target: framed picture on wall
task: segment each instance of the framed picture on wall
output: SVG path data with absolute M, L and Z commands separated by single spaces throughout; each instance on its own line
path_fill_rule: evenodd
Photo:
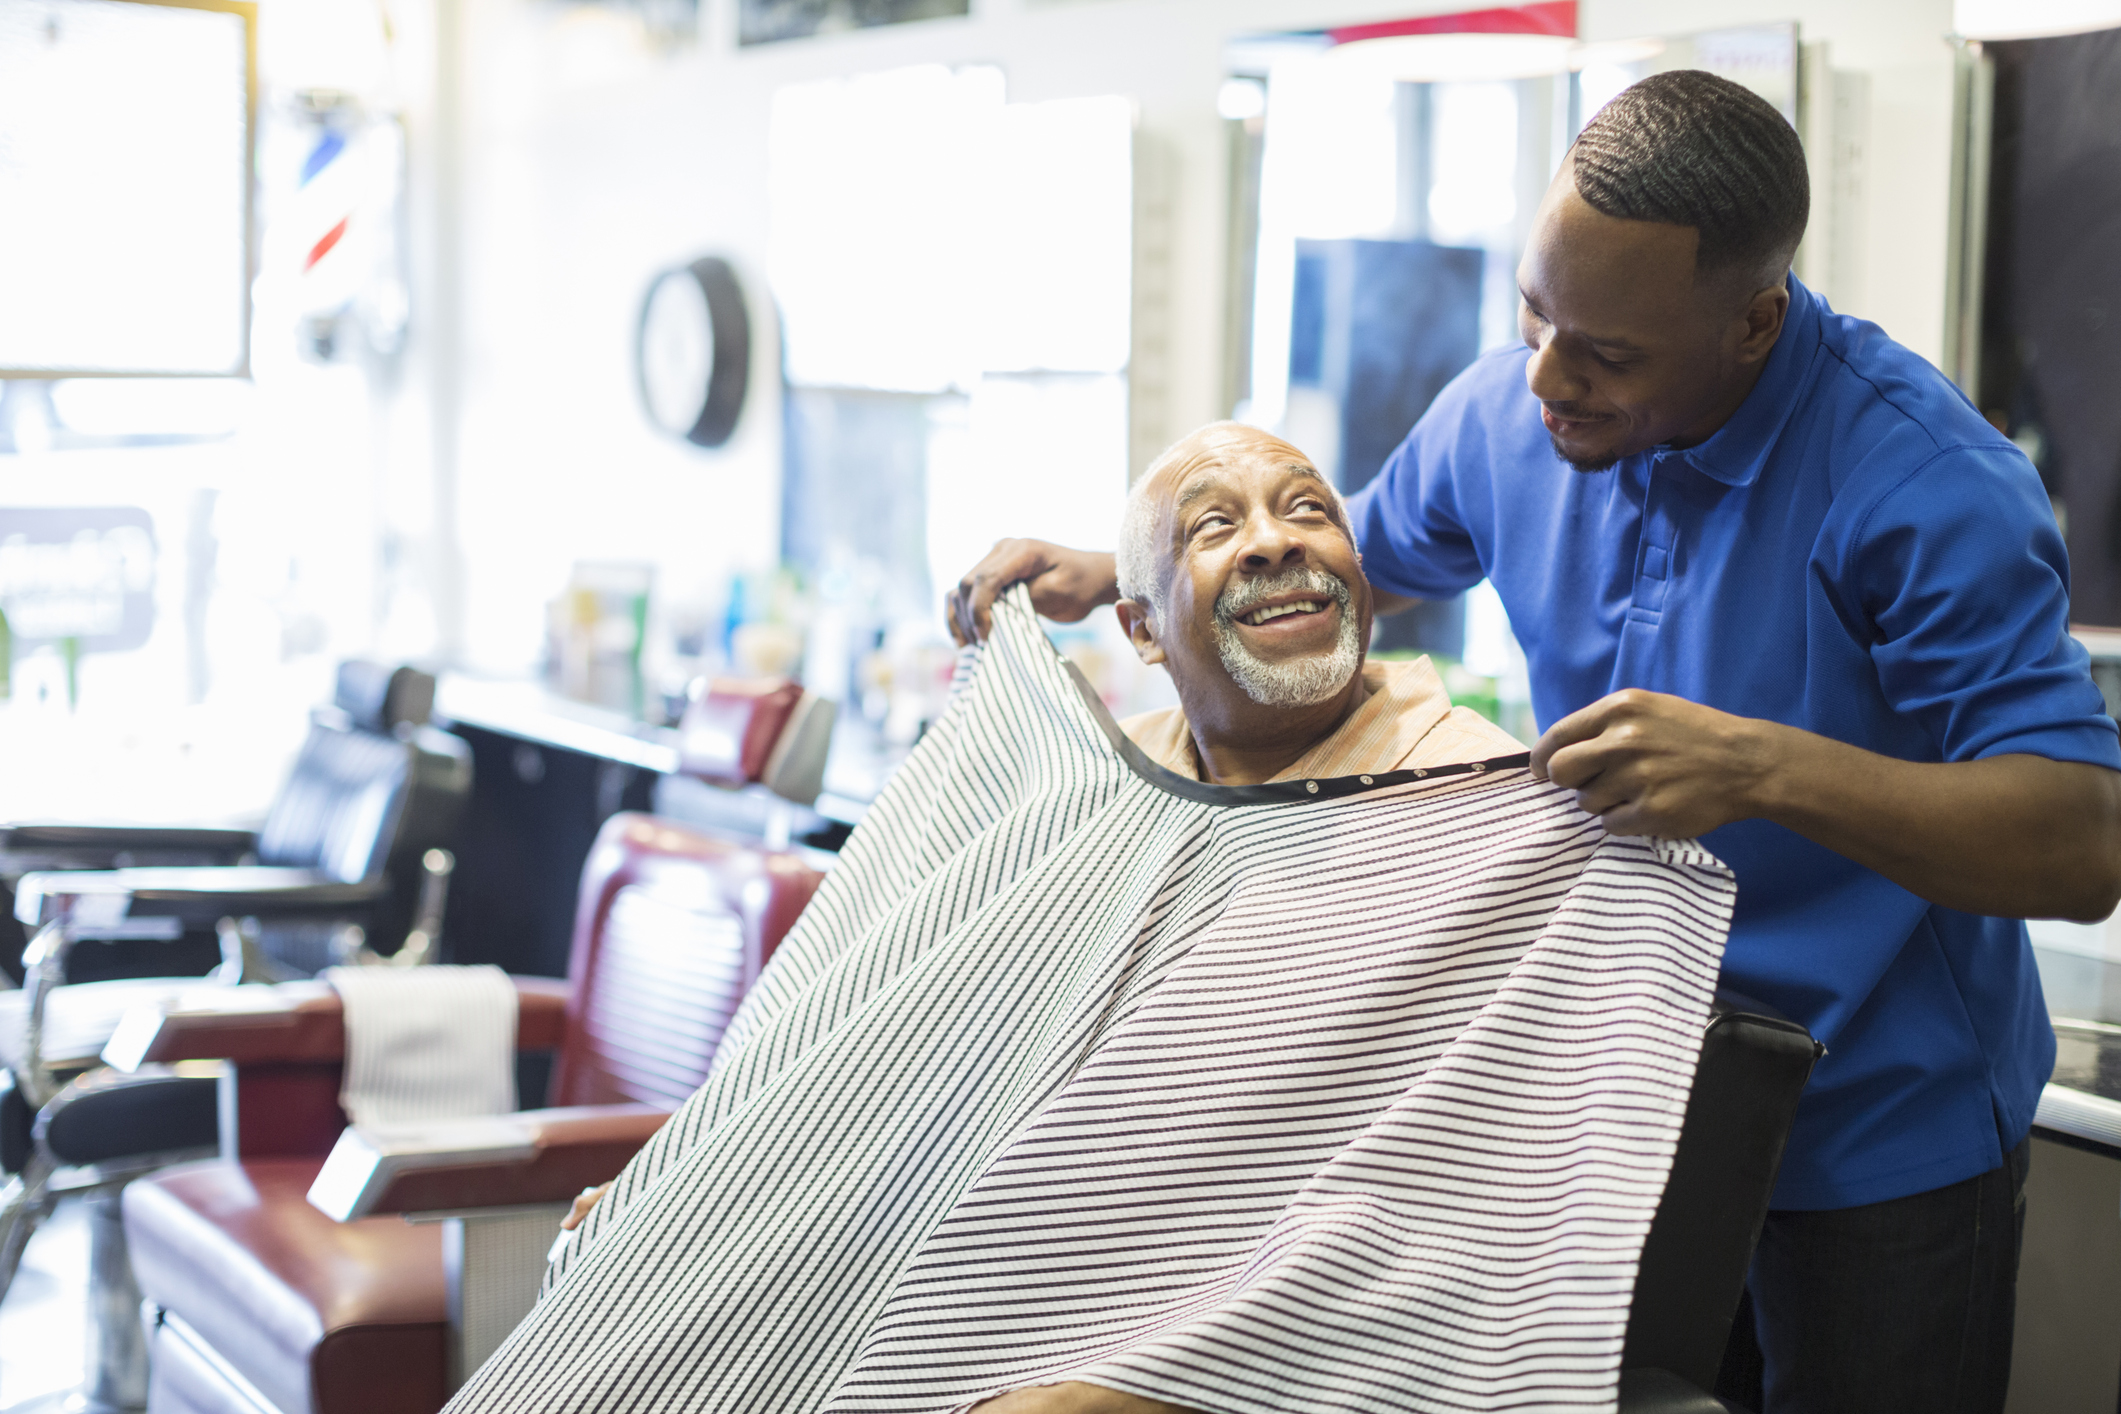
M 739 44 L 751 45 L 806 37 L 822 33 L 926 19 L 968 15 L 970 0 L 739 0 Z

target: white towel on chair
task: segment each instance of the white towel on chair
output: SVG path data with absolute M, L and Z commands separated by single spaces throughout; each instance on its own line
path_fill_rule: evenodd
M 505 1113 L 516 1109 L 514 1070 L 517 1015 L 516 989 L 506 973 L 494 966 L 425 966 L 413 968 L 341 967 L 324 972 L 344 1004 L 347 1049 L 341 1103 L 355 1124 L 393 1123 Z

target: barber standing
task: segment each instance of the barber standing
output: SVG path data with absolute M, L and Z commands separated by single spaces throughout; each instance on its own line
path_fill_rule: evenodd
M 1525 649 L 1541 736 L 1531 769 L 1569 789 L 1616 834 L 1700 838 L 1734 869 L 1740 890 L 1724 963 L 1725 983 L 1799 1018 L 1829 1047 L 1802 1102 L 1747 1287 L 1754 1328 L 1734 1333 L 1735 1367 L 1758 1332 L 1766 1414 L 2000 1412 L 2008 1375 L 2030 1126 L 2055 1050 L 2023 917 L 2102 918 L 2121 900 L 2121 745 L 2067 624 L 2068 572 L 2062 541 L 2035 470 L 1933 367 L 1868 324 L 1836 313 L 1788 273 L 1808 215 L 1809 178 L 1799 138 L 1773 107 L 1735 83 L 1690 70 L 1644 79 L 1587 125 L 1542 203 L 1519 272 L 1523 347 L 1485 355 L 1443 391 L 1349 512 L 1382 611 L 1493 582 Z M 959 637 L 982 635 L 999 590 L 1025 580 L 1041 613 L 1072 621 L 1117 598 L 1112 556 L 1007 540 L 951 596 Z

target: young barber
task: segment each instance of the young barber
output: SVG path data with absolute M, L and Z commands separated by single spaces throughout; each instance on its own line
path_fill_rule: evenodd
M 1349 511 L 1381 608 L 1493 582 L 1525 647 L 1542 735 L 1532 763 L 1620 834 L 1701 838 L 1735 870 L 1740 889 L 1724 982 L 1803 1021 L 1828 1048 L 1799 1112 L 1747 1288 L 1766 1380 L 1762 1414 L 1991 1414 L 2005 1400 L 2030 1122 L 2055 1049 L 2022 917 L 2103 918 L 2121 898 L 2121 743 L 2067 626 L 2067 562 L 2048 503 L 2031 465 L 1932 367 L 1868 324 L 1836 314 L 1788 273 L 1808 215 L 1808 174 L 1798 137 L 1771 106 L 1741 87 L 1700 72 L 1670 72 L 1637 83 L 1588 124 L 1541 205 L 1520 271 L 1524 347 L 1483 357 L 1445 390 Z M 1071 621 L 1116 598 L 1111 556 L 1008 540 L 950 596 L 959 637 L 979 636 L 999 590 L 1027 579 L 1041 613 Z

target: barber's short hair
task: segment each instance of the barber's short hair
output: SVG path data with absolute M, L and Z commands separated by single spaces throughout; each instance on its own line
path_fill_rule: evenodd
M 1118 584 L 1122 596 L 1146 604 L 1154 621 L 1163 620 L 1168 590 L 1165 560 L 1168 548 L 1162 516 L 1163 496 L 1156 489 L 1167 476 L 1191 476 L 1226 463 L 1242 451 L 1278 451 L 1299 465 L 1311 466 L 1310 459 L 1293 446 L 1263 430 L 1233 421 L 1220 421 L 1200 427 L 1165 450 L 1138 479 L 1131 490 L 1121 522 L 1115 558 Z M 1329 486 L 1338 504 L 1340 493 Z
M 1686 226 L 1698 230 L 1696 277 L 1744 274 L 1771 282 L 1783 275 L 1808 223 L 1810 183 L 1805 155 L 1798 135 L 1775 107 L 1742 85 L 1697 69 L 1655 73 L 1624 90 L 1590 119 L 1572 149 L 1576 190 L 1589 205 L 1608 216 Z

